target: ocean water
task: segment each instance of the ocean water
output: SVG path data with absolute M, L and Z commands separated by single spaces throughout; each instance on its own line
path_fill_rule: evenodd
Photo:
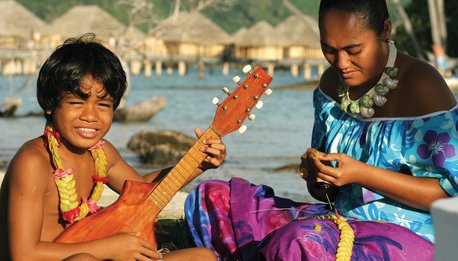
M 273 169 L 290 164 L 298 164 L 302 153 L 309 147 L 313 121 L 312 96 L 313 89 L 283 89 L 282 86 L 304 82 L 302 76 L 295 78 L 288 73 L 276 71 L 273 76 L 274 80 L 270 86 L 273 90 L 272 95 L 262 97 L 264 105 L 260 110 L 256 109 L 252 112 L 257 116 L 254 121 L 246 121 L 247 131 L 242 134 L 236 132 L 228 134 L 223 139 L 227 147 L 227 160 L 219 169 L 206 171 L 182 190 L 188 191 L 204 180 L 213 179 L 228 180 L 232 177 L 242 177 L 256 184 L 264 184 L 272 187 L 278 195 L 301 201 L 312 201 L 307 191 L 305 182 L 299 178 L 297 171 L 277 171 Z M 216 96 L 222 101 L 226 95 L 221 89 L 226 86 L 232 91 L 236 86 L 231 80 L 234 75 L 238 75 L 244 80 L 244 76 L 241 70 L 232 70 L 228 76 L 223 76 L 219 70 L 214 70 L 212 74 L 207 71 L 205 78 L 199 78 L 197 72 L 192 68 L 186 77 L 180 77 L 175 74 L 157 76 L 153 74 L 149 79 L 142 76 L 132 76 L 127 106 L 153 96 L 165 96 L 169 104 L 148 122 L 138 123 L 122 123 L 114 122 L 106 138 L 118 148 L 122 156 L 142 173 L 152 170 L 150 166 L 141 165 L 136 155 L 126 147 L 132 135 L 140 131 L 174 130 L 193 136 L 195 127 L 206 129 L 213 120 L 216 108 L 210 101 Z M 20 146 L 28 139 L 41 135 L 44 127 L 44 119 L 40 117 L 19 117 L 15 118 L 0 118 L 0 161 L 8 162 Z M 28 77 L 22 76 L 0 77 L 0 104 L 9 97 L 19 97 L 23 103 L 16 115 L 25 115 L 31 112 L 41 111 L 36 100 L 35 78 L 30 86 L 24 87 Z

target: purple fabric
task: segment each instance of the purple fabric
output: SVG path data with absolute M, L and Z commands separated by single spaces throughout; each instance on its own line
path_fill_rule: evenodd
M 294 220 L 301 217 L 311 217 L 329 214 L 326 204 L 308 204 L 295 202 L 284 198 L 276 197 L 270 187 L 262 185 L 256 186 L 241 178 L 233 178 L 230 182 L 220 181 L 208 181 L 201 184 L 190 193 L 185 203 L 185 212 L 190 232 L 196 245 L 212 249 L 218 256 L 220 260 L 334 260 L 339 238 L 339 231 L 336 225 L 331 221 L 311 218 L 300 220 Z M 352 256 L 352 260 L 433 260 L 434 248 L 433 244 L 409 230 L 396 224 L 367 221 L 350 220 L 349 222 L 355 233 L 355 238 Z

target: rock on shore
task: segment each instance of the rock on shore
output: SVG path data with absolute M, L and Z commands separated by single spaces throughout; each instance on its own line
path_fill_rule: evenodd
M 163 166 L 167 166 L 176 164 L 196 141 L 196 139 L 188 135 L 175 131 L 168 130 L 164 131 L 142 131 L 133 135 L 126 146 L 138 155 L 142 163 L 162 165 Z

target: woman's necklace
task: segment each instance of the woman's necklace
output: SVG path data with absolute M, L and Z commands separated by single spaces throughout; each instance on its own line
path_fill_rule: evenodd
M 377 84 L 361 97 L 355 100 L 351 100 L 349 93 L 349 86 L 342 83 L 338 89 L 338 95 L 341 100 L 341 107 L 344 112 L 352 114 L 354 116 L 361 118 L 369 118 L 373 117 L 375 113 L 374 104 L 378 106 L 383 106 L 387 100 L 386 96 L 391 89 L 395 89 L 398 84 L 398 80 L 393 78 L 398 75 L 398 68 L 394 66 L 397 54 L 397 50 L 393 42 L 389 40 L 389 57 L 383 73 Z
M 87 216 L 89 212 L 93 213 L 97 211 L 99 208 L 96 203 L 100 198 L 104 188 L 104 184 L 108 183 L 108 178 L 106 174 L 107 159 L 103 149 L 103 140 L 98 142 L 96 145 L 89 150 L 95 162 L 95 168 L 96 174 L 92 176 L 92 179 L 95 184 L 89 199 L 83 197 L 80 205 L 78 202 L 78 197 L 75 186 L 75 181 L 73 177 L 73 170 L 70 168 L 64 169 L 59 153 L 60 135 L 58 132 L 54 131 L 51 125 L 47 124 L 44 133 L 47 143 L 47 147 L 52 155 L 52 159 L 55 169 L 53 175 L 59 194 L 60 202 L 59 206 L 62 214 L 62 219 L 70 223 L 80 220 Z

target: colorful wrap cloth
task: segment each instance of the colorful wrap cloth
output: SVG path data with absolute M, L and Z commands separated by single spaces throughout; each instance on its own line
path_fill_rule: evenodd
M 266 185 L 256 186 L 241 178 L 233 178 L 229 182 L 221 181 L 208 181 L 201 184 L 190 193 L 185 203 L 185 213 L 191 236 L 196 246 L 211 248 L 218 256 L 219 260 L 334 260 L 339 240 L 339 231 L 334 221 L 322 219 L 314 219 L 313 217 L 330 214 L 326 204 L 306 204 L 275 196 L 273 190 Z M 382 222 L 347 220 L 356 235 L 352 252 L 352 260 L 433 260 L 434 245 L 430 242 L 406 228 L 395 224 Z M 295 220 L 302 217 L 312 217 L 307 219 Z

